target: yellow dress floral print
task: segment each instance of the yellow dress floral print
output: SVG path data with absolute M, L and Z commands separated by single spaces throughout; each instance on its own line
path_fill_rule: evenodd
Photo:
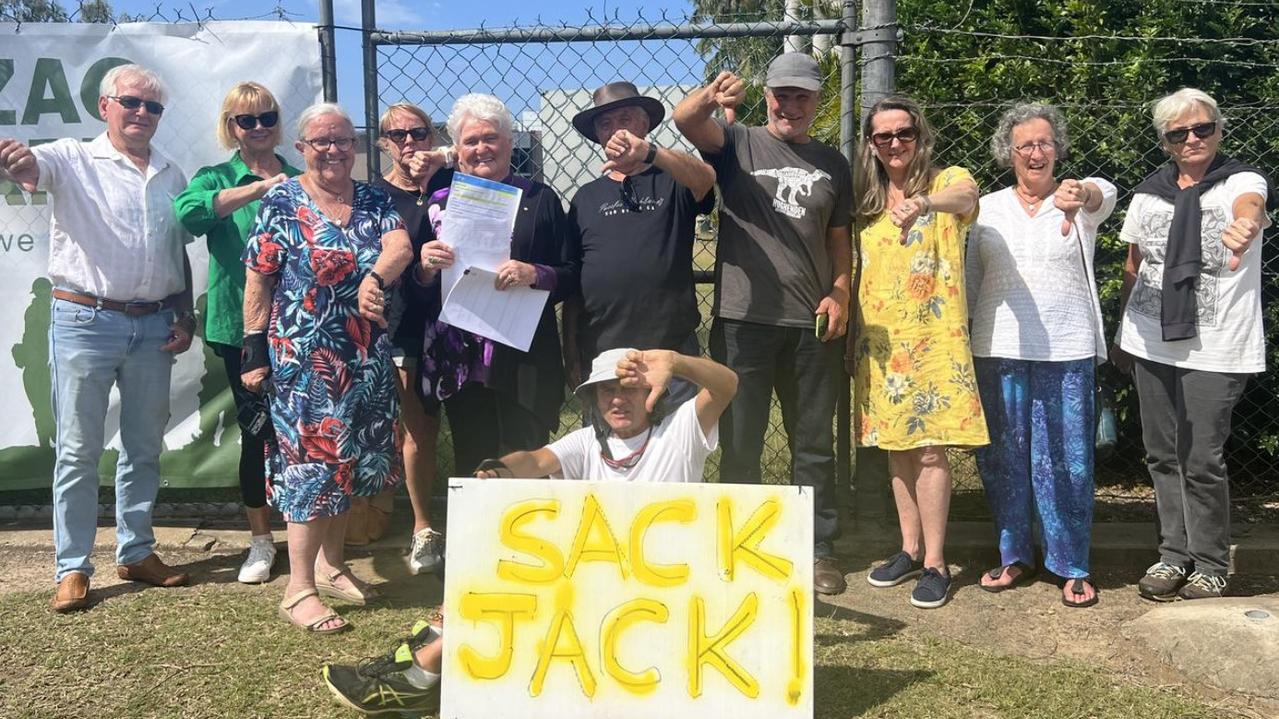
M 970 218 L 935 212 L 922 216 L 908 233 L 905 245 L 901 243 L 901 232 L 884 212 L 860 232 L 862 274 L 858 296 L 859 308 L 855 379 L 854 426 L 858 445 L 901 451 L 931 445 L 971 447 L 990 443 L 974 372 L 968 332 L 968 319 L 963 272 L 966 235 L 976 216 L 976 209 Z M 929 190 L 933 195 L 956 182 L 973 179 L 967 169 L 952 166 L 938 173 Z

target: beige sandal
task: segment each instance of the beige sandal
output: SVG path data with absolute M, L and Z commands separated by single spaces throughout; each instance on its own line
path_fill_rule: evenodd
M 301 602 L 307 598 L 320 595 L 318 591 L 314 588 L 304 590 L 284 600 L 279 606 L 279 613 L 282 618 L 297 627 L 309 633 L 322 634 L 333 634 L 351 629 L 351 624 L 336 612 L 330 611 L 306 624 L 299 622 L 292 614 L 292 610 Z M 340 620 L 340 624 L 334 627 L 325 628 L 321 626 L 332 620 Z
M 382 596 L 380 592 L 355 577 L 349 570 L 334 570 L 325 575 L 316 574 L 315 585 L 319 595 L 326 598 L 334 599 L 361 606 L 380 600 Z M 347 575 L 353 585 L 351 589 L 342 588 L 335 585 L 334 581 L 343 574 Z

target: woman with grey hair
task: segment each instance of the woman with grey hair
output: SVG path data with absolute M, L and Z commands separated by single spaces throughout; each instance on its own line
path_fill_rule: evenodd
M 1000 566 L 982 575 L 979 586 L 993 593 L 1023 585 L 1038 571 L 1033 542 L 1034 524 L 1041 525 L 1044 567 L 1063 580 L 1062 603 L 1073 608 L 1095 605 L 1098 592 L 1088 573 L 1094 485 L 1095 365 L 1106 358 L 1106 347 L 1093 273 L 1093 258 L 1098 228 L 1114 209 L 1117 188 L 1102 178 L 1056 179 L 1056 165 L 1069 147 L 1066 123 L 1060 111 L 1052 105 L 1022 103 L 1005 112 L 990 143 L 996 163 L 1013 169 L 1015 184 L 981 197 L 979 220 L 969 240 L 966 273 L 975 371 L 990 435 L 1001 439 L 977 450 L 977 461 L 998 535 Z
M 1261 300 L 1261 254 L 1262 229 L 1270 224 L 1265 211 L 1274 189 L 1260 171 L 1218 152 L 1225 121 L 1214 98 L 1199 90 L 1185 87 L 1154 103 L 1153 126 L 1170 161 L 1137 185 L 1120 237 L 1130 244 L 1124 271 L 1122 319 L 1112 356 L 1117 365 L 1131 369 L 1139 399 L 1144 447 L 1155 491 L 1161 538 L 1159 559 L 1138 583 L 1140 595 L 1155 601 L 1220 597 L 1227 587 L 1230 508 L 1224 446 L 1229 436 L 1232 413 L 1250 375 L 1266 369 Z
M 291 575 L 279 610 L 281 617 L 310 632 L 330 634 L 351 626 L 322 603 L 320 596 L 362 605 L 378 598 L 378 593 L 353 575 L 343 560 L 343 538 L 353 496 L 372 496 L 400 481 L 401 467 L 397 440 L 398 408 L 385 310 L 387 291 L 412 261 L 412 248 L 400 216 L 386 193 L 350 177 L 355 158 L 355 131 L 348 115 L 336 104 L 318 104 L 304 110 L 299 119 L 297 148 L 306 164 L 302 174 L 273 186 L 265 195 L 241 260 L 246 264 L 241 372 L 242 384 L 250 391 L 268 390 L 274 438 L 267 444 L 268 499 L 286 518 Z
M 483 459 L 543 447 L 558 424 L 565 382 L 554 304 L 578 292 L 577 254 L 561 200 L 549 186 L 516 175 L 511 166 L 514 147 L 513 118 L 503 103 L 492 95 L 468 94 L 457 100 L 446 123 L 456 151 L 457 171 L 521 188 L 522 195 L 511 239 L 509 259 L 497 268 L 496 288 L 533 287 L 550 293 L 527 353 L 434 319 L 427 321 L 420 377 L 421 389 L 428 411 L 443 404 L 451 428 L 456 474 L 471 473 Z M 449 288 L 441 288 L 440 270 L 454 264 L 454 250 L 438 238 L 447 218 L 448 187 L 434 192 L 426 204 L 435 239 L 424 244 L 414 276 L 426 302 L 438 308 Z

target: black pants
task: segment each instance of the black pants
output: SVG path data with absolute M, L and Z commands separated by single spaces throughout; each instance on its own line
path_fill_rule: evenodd
M 477 383 L 471 383 L 443 402 L 449 425 L 454 453 L 454 476 L 470 476 L 484 459 L 497 458 L 514 451 L 539 449 L 548 442 L 550 430 L 537 420 L 536 416 L 505 393 L 495 391 Z
M 769 420 L 773 390 L 777 392 L 791 456 L 792 484 L 813 487 L 815 557 L 829 556 L 840 533 L 836 494 L 833 426 L 843 345 L 841 341 L 823 343 L 816 338 L 812 328 L 782 327 L 716 318 L 710 333 L 710 356 L 738 373 L 738 392 L 719 422 L 720 434 L 723 449 L 720 467 L 720 482 L 757 484 L 761 482 L 760 461 Z
M 265 450 L 263 442 L 242 431 L 239 464 L 239 476 L 242 501 L 247 508 L 254 509 L 266 506 Z M 237 411 L 250 402 L 255 395 L 246 389 L 241 382 L 241 348 L 217 343 L 209 343 L 215 354 L 223 360 L 228 379 Z

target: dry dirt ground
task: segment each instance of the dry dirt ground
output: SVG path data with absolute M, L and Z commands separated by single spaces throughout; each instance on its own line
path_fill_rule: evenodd
M 990 567 L 976 560 L 950 564 L 956 584 L 950 603 L 937 610 L 917 610 L 908 604 L 911 583 L 888 589 L 873 589 L 864 578 L 880 553 L 858 552 L 847 542 L 840 544 L 842 562 L 848 575 L 849 590 L 841 596 L 822 598 L 816 603 L 816 615 L 850 621 L 867 637 L 943 638 L 999 654 L 1046 662 L 1064 659 L 1077 661 L 1150 687 L 1201 699 L 1229 713 L 1250 717 L 1279 717 L 1279 703 L 1220 691 L 1192 682 L 1148 656 L 1136 642 L 1124 636 L 1122 626 L 1155 606 L 1137 597 L 1136 582 L 1145 566 L 1101 570 L 1096 574 L 1102 598 L 1098 606 L 1084 610 L 1062 607 L 1058 586 L 1043 578 L 1026 587 L 997 594 L 982 591 L 976 583 L 980 572 Z M 184 547 L 165 547 L 161 555 L 171 564 L 188 565 L 196 582 L 219 586 L 219 590 L 279 594 L 285 581 L 279 575 L 266 587 L 239 585 L 234 580 L 242 555 L 239 548 L 223 542 L 210 543 L 198 536 Z M 385 540 L 380 547 L 349 549 L 352 566 L 360 576 L 387 580 L 381 589 L 393 597 L 404 587 L 413 587 L 413 601 L 425 604 L 439 602 L 443 587 L 433 581 L 425 594 L 421 583 L 396 582 L 406 576 L 401 548 Z M 5 542 L 0 531 L 0 593 L 52 589 L 52 549 Z M 99 569 L 92 582 L 97 602 L 137 589 L 116 579 L 110 551 L 100 550 L 94 554 Z M 1230 594 L 1241 596 L 1279 593 L 1279 576 L 1246 576 L 1234 578 Z M 282 551 L 278 568 L 286 567 Z

